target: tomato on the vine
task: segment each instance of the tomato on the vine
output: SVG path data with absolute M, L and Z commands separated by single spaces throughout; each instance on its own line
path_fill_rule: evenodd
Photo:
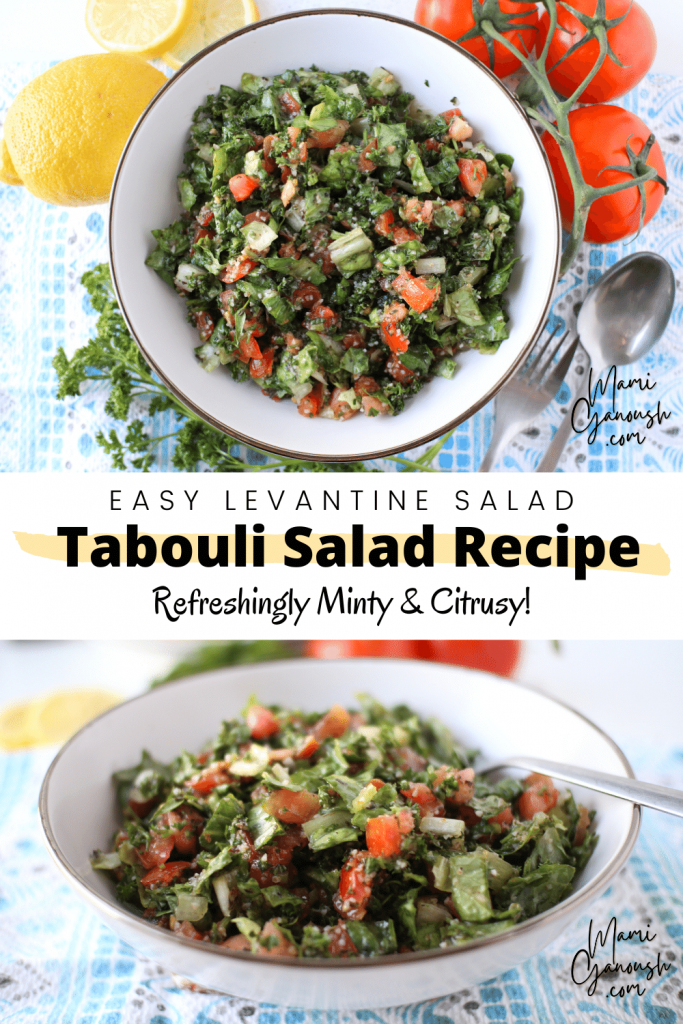
M 313 640 L 307 642 L 305 652 L 306 656 L 318 658 L 348 658 L 381 657 L 429 660 L 483 670 L 505 676 L 511 676 L 518 661 L 521 647 L 520 642 L 515 640 Z
M 648 71 L 656 55 L 656 39 L 654 27 L 648 15 L 638 3 L 630 0 L 606 0 L 606 20 L 625 19 L 607 30 L 607 38 L 610 48 L 622 66 L 616 63 L 608 53 L 600 69 L 578 99 L 583 103 L 603 103 L 621 96 L 637 85 Z M 588 30 L 563 4 L 557 4 L 558 24 L 550 45 L 546 63 L 548 78 L 554 90 L 564 97 L 572 95 L 596 63 L 599 55 L 599 44 L 597 38 L 591 38 L 567 57 L 567 52 L 586 35 Z M 544 9 L 540 15 L 537 45 L 537 53 L 541 52 L 546 40 L 550 21 L 548 12 Z M 580 13 L 593 18 L 596 12 L 597 0 L 572 0 L 571 7 Z
M 662 179 L 666 180 L 665 166 L 660 147 L 643 121 L 634 114 L 620 107 L 604 104 L 574 109 L 569 115 L 570 134 L 585 181 L 597 188 L 626 181 L 634 176 L 626 170 L 614 170 L 614 166 L 629 168 L 628 146 L 637 159 L 654 168 Z M 609 243 L 637 233 L 640 227 L 642 208 L 640 190 L 635 186 L 597 199 L 590 207 L 584 239 L 594 243 Z M 574 191 L 560 148 L 549 132 L 545 132 L 541 140 L 549 159 L 557 189 L 563 225 L 567 230 L 571 226 L 574 210 Z M 665 194 L 665 185 L 653 179 L 644 183 L 645 201 L 644 224 L 648 223 L 657 211 Z
M 418 0 L 414 17 L 416 22 L 439 33 L 456 42 L 464 35 L 475 27 L 475 20 L 472 11 L 472 0 Z M 498 0 L 498 7 L 503 14 L 519 15 L 518 24 L 530 27 L 509 30 L 502 34 L 514 45 L 524 53 L 530 53 L 533 48 L 537 34 L 538 14 L 535 3 L 524 4 L 510 0 Z M 521 61 L 502 44 L 496 41 L 494 45 L 494 73 L 501 78 L 514 73 L 521 65 Z M 482 37 L 475 37 L 459 44 L 489 68 L 490 64 L 486 43 Z M 484 0 L 478 0 L 482 5 Z

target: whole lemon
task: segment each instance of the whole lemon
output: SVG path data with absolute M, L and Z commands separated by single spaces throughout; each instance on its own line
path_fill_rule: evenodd
M 114 52 L 73 58 L 59 63 L 28 83 L 12 102 L 5 119 L 4 137 L 16 175 L 34 195 L 52 204 L 74 206 L 97 204 L 108 200 L 117 163 L 134 125 L 147 104 L 167 79 L 162 73 L 137 56 Z
M 0 141 L 0 182 L 15 186 L 19 186 L 23 183 L 17 174 L 3 137 Z

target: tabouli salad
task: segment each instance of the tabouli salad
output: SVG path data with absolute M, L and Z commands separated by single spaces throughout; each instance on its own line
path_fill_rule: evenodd
M 95 852 L 91 865 L 112 874 L 118 899 L 132 911 L 177 934 L 231 949 L 287 957 L 356 957 L 452 946 L 500 932 L 557 904 L 569 894 L 576 871 L 584 867 L 598 839 L 590 827 L 594 813 L 577 804 L 569 791 L 559 792 L 548 777 L 533 774 L 522 782 L 510 777 L 496 783 L 477 778 L 471 763 L 474 752 L 462 750 L 439 720 L 422 720 L 403 704 L 389 711 L 369 697 L 360 696 L 360 713 L 335 705 L 323 716 L 250 702 L 241 720 L 224 721 L 214 743 L 197 756 L 184 751 L 169 765 L 157 763 L 145 752 L 140 764 L 114 775 L 125 822 L 115 836 L 113 852 Z
M 330 73 L 314 69 L 283 72 L 270 80 L 244 73 L 240 91 L 224 86 L 195 112 L 178 189 L 185 214 L 168 228 L 153 231 L 158 245 L 145 261 L 186 298 L 189 319 L 200 334 L 196 354 L 206 371 L 225 364 L 236 381 L 253 379 L 270 399 L 293 399 L 302 415 L 346 419 L 361 411 L 369 416 L 400 413 L 406 400 L 435 375 L 454 377 L 457 351 L 495 352 L 509 333 L 503 298 L 515 262 L 514 235 L 523 200 L 511 172 L 513 158 L 472 140 L 473 129 L 457 105 L 434 117 L 423 114 L 389 71 Z

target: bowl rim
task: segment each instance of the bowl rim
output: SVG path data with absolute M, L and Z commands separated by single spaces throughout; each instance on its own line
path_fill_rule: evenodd
M 453 956 L 495 944 L 509 942 L 537 926 L 561 917 L 569 910 L 580 907 L 596 897 L 621 868 L 631 853 L 639 832 L 642 815 L 641 806 L 634 803 L 628 831 L 621 847 L 592 881 L 553 907 L 503 932 L 451 947 L 381 955 L 376 957 L 340 958 L 280 958 L 203 943 L 200 947 L 211 955 L 225 956 L 240 961 L 273 965 L 283 969 L 314 969 L 353 970 L 384 966 L 399 966 L 427 960 Z M 155 691 L 147 690 L 103 712 L 84 726 L 62 746 L 51 763 L 41 785 L 38 804 L 39 816 L 49 850 L 60 868 L 90 901 L 98 905 L 105 904 L 108 915 L 128 923 L 160 930 L 155 925 L 131 913 L 116 903 L 105 899 L 74 869 L 61 851 L 54 834 L 48 813 L 48 792 L 53 772 L 64 754 L 79 737 L 96 723 L 117 711 L 121 707 L 148 697 Z M 464 667 L 424 661 L 422 665 L 488 677 L 500 683 L 529 691 L 561 707 L 592 728 L 618 756 L 629 779 L 636 777 L 626 756 L 616 742 L 587 716 L 537 687 L 491 673 Z M 224 668 L 185 677 L 167 683 L 162 687 L 193 685 L 198 679 L 229 675 L 235 670 L 241 673 L 255 674 L 268 664 L 275 671 L 282 668 L 310 665 L 314 658 L 293 658 Z M 408 659 L 392 658 L 364 658 L 353 660 L 376 669 L 382 665 L 405 664 Z M 165 930 L 162 937 L 197 951 L 197 941 Z M 327 664 L 346 664 L 349 659 L 328 659 Z
M 203 421 L 237 442 L 268 453 L 295 460 L 328 462 L 333 464 L 378 459 L 412 449 L 435 440 L 467 420 L 493 399 L 500 390 L 521 367 L 543 330 L 552 304 L 554 290 L 558 280 L 562 250 L 562 225 L 557 191 L 547 154 L 518 99 L 489 68 L 466 50 L 444 36 L 413 21 L 383 12 L 361 10 L 353 8 L 317 8 L 310 10 L 295 11 L 254 22 L 224 37 L 200 51 L 171 76 L 150 101 L 133 128 L 119 159 L 112 185 L 108 219 L 108 240 L 110 273 L 118 304 L 128 329 L 144 357 L 174 396 Z M 235 38 L 274 24 L 295 19 L 331 15 L 341 15 L 376 19 L 396 23 L 432 37 L 455 50 L 488 76 L 528 123 L 535 143 L 543 161 L 554 198 L 556 237 L 552 285 L 536 324 L 527 343 L 514 361 L 487 392 L 450 421 L 410 442 L 356 454 L 329 454 L 309 452 L 299 452 L 255 439 L 223 423 L 201 408 L 167 377 L 164 371 L 150 355 L 133 328 L 118 283 L 113 229 L 119 181 L 129 150 L 140 128 L 159 100 L 182 76 L 207 55 Z

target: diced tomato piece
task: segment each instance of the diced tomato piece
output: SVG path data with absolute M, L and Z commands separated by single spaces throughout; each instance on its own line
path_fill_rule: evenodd
M 466 804 L 458 805 L 456 813 L 457 817 L 464 821 L 466 826 L 470 828 L 481 823 L 481 818 L 470 805 Z
M 174 837 L 171 835 L 164 836 L 152 829 L 150 832 L 150 839 L 148 849 L 136 849 L 137 854 L 141 864 L 145 869 L 149 870 L 156 866 L 163 864 L 169 859 L 174 847 Z
M 264 139 L 263 147 L 264 161 L 264 168 L 269 174 L 276 170 L 277 165 L 275 160 L 270 155 L 272 151 L 273 145 L 276 140 L 276 136 L 271 134 L 266 136 Z
M 354 392 L 361 397 L 370 395 L 380 390 L 380 386 L 376 379 L 367 375 L 361 375 L 354 383 Z
M 129 799 L 128 804 L 130 808 L 138 817 L 143 818 L 150 812 L 157 802 L 157 797 L 152 798 L 144 801 L 136 801 L 130 798 Z
M 215 237 L 215 232 L 202 227 L 197 227 L 194 234 L 193 239 L 193 244 L 205 237 L 212 239 Z
M 511 808 L 507 807 L 496 815 L 488 818 L 488 823 L 493 824 L 500 825 L 505 832 L 513 823 L 513 817 Z
M 177 852 L 181 857 L 191 858 L 196 855 L 198 847 L 197 837 L 203 829 L 204 819 L 201 813 L 195 808 L 188 804 L 183 804 L 161 817 L 166 819 L 167 825 L 173 832 L 174 845 Z
M 273 792 L 267 797 L 263 804 L 265 811 L 284 823 L 291 824 L 302 824 L 312 818 L 320 810 L 320 801 L 317 795 L 304 790 L 299 792 L 282 789 Z
M 297 759 L 307 759 L 314 755 L 321 745 L 314 736 L 308 736 L 296 750 L 294 757 Z
M 428 138 L 425 142 L 425 146 L 427 150 L 438 152 L 441 148 L 441 143 L 437 139 L 433 138 Z
M 413 197 L 406 202 L 403 213 L 407 222 L 412 223 L 422 223 L 428 226 L 431 223 L 433 215 L 433 203 L 430 199 L 422 202 L 416 197 Z
M 436 773 L 434 781 L 434 788 L 435 790 L 448 778 L 457 780 L 457 789 L 450 793 L 446 799 L 448 804 L 457 805 L 469 803 L 474 795 L 474 784 L 475 774 L 473 768 L 467 768 L 460 770 L 447 766 L 441 766 Z
M 260 951 L 262 955 L 276 956 L 297 957 L 298 953 L 296 946 L 285 936 L 275 920 L 270 920 L 264 925 L 259 937 Z
M 252 331 L 241 338 L 239 345 L 239 350 L 240 358 L 246 362 L 253 359 L 261 359 L 262 353 Z
M 377 149 L 378 142 L 376 138 L 371 138 L 367 144 L 361 152 L 358 163 L 359 169 L 370 173 L 376 170 L 377 165 L 373 163 L 369 156 L 372 151 Z
M 427 765 L 427 760 L 410 747 L 406 746 L 395 749 L 399 766 L 403 769 L 409 769 L 416 772 L 422 771 Z
M 395 228 L 393 235 L 394 242 L 397 244 L 401 244 L 408 241 L 418 239 L 419 235 L 411 229 L 403 226 Z
M 385 368 L 387 373 L 400 383 L 404 384 L 410 382 L 414 377 L 416 373 L 404 365 L 397 354 L 393 354 L 386 363 Z
M 574 846 L 581 846 L 585 839 L 590 822 L 590 815 L 588 809 L 582 805 L 578 805 L 579 816 L 576 827 L 573 843 Z
M 345 335 L 342 340 L 345 349 L 354 348 L 364 348 L 364 339 L 359 330 L 350 330 Z
M 422 278 L 415 278 L 403 267 L 398 277 L 394 278 L 393 287 L 411 308 L 420 313 L 431 307 L 438 296 L 441 288 L 438 284 L 431 289 Z
M 471 196 L 478 196 L 487 178 L 487 165 L 483 160 L 475 159 L 459 159 L 458 164 L 460 172 L 458 176 L 460 182 L 464 190 Z
M 373 785 L 376 790 L 379 790 L 385 786 L 385 783 L 381 780 L 376 778 L 370 779 L 370 784 Z
M 144 875 L 140 880 L 142 885 L 147 888 L 152 888 L 170 885 L 175 881 L 181 878 L 184 873 L 191 867 L 190 863 L 185 861 L 173 861 L 157 865 Z
M 260 180 L 254 177 L 241 173 L 230 178 L 228 183 L 230 190 L 237 201 L 242 201 L 248 198 L 260 185 Z
M 357 955 L 358 951 L 350 937 L 346 926 L 344 922 L 339 922 L 339 924 L 325 929 L 325 933 L 329 941 L 329 945 L 328 949 L 331 957 L 346 957 L 351 953 Z
M 285 90 L 278 97 L 280 105 L 285 113 L 291 116 L 299 113 L 301 109 L 301 105 L 297 99 L 292 94 L 289 90 Z
M 202 228 L 206 228 L 214 218 L 214 212 L 207 206 L 203 206 L 196 218 L 198 223 Z
M 368 851 L 353 851 L 341 869 L 340 883 L 339 888 L 333 898 L 334 907 L 343 919 L 360 920 L 365 916 L 368 903 L 372 894 L 372 882 L 374 875 L 366 872 L 366 861 L 370 855 Z
M 323 402 L 323 386 L 322 382 L 316 381 L 311 392 L 304 396 L 298 404 L 298 412 L 302 415 L 312 418 L 318 415 Z
M 249 951 L 251 950 L 251 945 L 248 939 L 243 935 L 239 934 L 230 937 L 219 944 L 221 947 L 234 950 Z
M 228 766 L 226 762 L 217 762 L 208 766 L 185 782 L 184 785 L 192 790 L 196 795 L 201 796 L 206 795 L 218 786 L 232 782 L 233 780 L 228 771 Z
M 414 818 L 412 813 L 408 808 L 403 808 L 397 812 L 396 817 L 397 819 L 399 832 L 403 835 L 409 834 L 414 828 Z
M 525 780 L 526 789 L 519 798 L 518 805 L 520 817 L 524 820 L 531 820 L 535 814 L 541 812 L 546 813 L 556 805 L 559 794 L 550 777 L 534 773 Z
M 394 213 L 390 210 L 387 210 L 378 216 L 375 222 L 374 228 L 377 233 L 385 237 L 390 237 L 392 233 L 392 226 L 395 221 Z
M 366 827 L 366 840 L 369 853 L 374 857 L 393 857 L 399 854 L 401 846 L 401 834 L 397 820 L 394 815 L 382 815 L 368 820 Z
M 458 216 L 464 216 L 466 212 L 466 205 L 464 200 L 451 200 L 446 203 L 446 205 L 454 210 Z
M 366 395 L 362 396 L 362 408 L 364 415 L 368 416 L 383 415 L 391 414 L 392 408 L 389 402 L 381 399 L 376 395 Z
M 345 420 L 353 416 L 358 412 L 358 408 L 352 408 L 347 401 L 341 398 L 343 392 L 341 388 L 337 387 L 332 392 L 330 397 L 329 406 L 334 415 L 335 419 L 341 420 Z
M 325 321 L 325 327 L 330 328 L 336 324 L 338 320 L 338 317 L 334 310 L 320 302 L 310 309 L 310 319 L 321 319 Z
M 336 126 L 327 130 L 311 132 L 308 137 L 308 141 L 309 145 L 316 148 L 327 149 L 333 148 L 340 143 L 349 126 L 349 122 L 345 120 L 338 120 Z
M 451 108 L 448 110 L 441 113 L 441 115 L 446 121 L 449 126 L 451 122 L 455 117 L 459 117 L 461 114 L 461 109 L 457 107 L 455 108 Z
M 202 941 L 206 938 L 202 933 L 195 928 L 191 922 L 187 921 L 179 921 L 175 920 L 172 929 L 174 933 L 198 941 Z
M 422 816 L 437 817 L 441 817 L 445 816 L 445 806 L 443 802 L 437 798 L 430 788 L 426 784 L 418 782 L 413 782 L 405 790 L 401 790 L 402 795 L 411 802 L 417 804 L 420 810 Z
M 219 276 L 221 281 L 225 283 L 232 283 L 248 275 L 254 269 L 258 266 L 257 262 L 243 255 L 229 262 Z
M 254 878 L 261 888 L 268 887 L 285 877 L 290 884 L 295 874 L 294 868 L 291 864 L 294 852 L 298 848 L 307 844 L 308 840 L 299 826 L 294 826 L 284 834 L 276 837 L 268 846 L 259 851 L 254 850 L 252 841 L 248 832 L 242 831 L 250 850 L 249 858 L 251 863 L 250 870 L 250 877 Z M 266 857 L 265 866 L 261 859 L 264 853 Z
M 458 141 L 463 141 L 471 137 L 473 133 L 473 128 L 461 117 L 456 115 L 449 123 L 448 135 L 451 140 Z
M 244 219 L 244 225 L 247 225 L 255 221 L 266 223 L 270 220 L 271 215 L 268 211 L 259 209 L 260 210 L 253 211 L 247 214 Z
M 295 306 L 307 309 L 311 309 L 321 301 L 321 294 L 319 289 L 313 284 L 309 282 L 302 282 L 295 290 L 292 295 L 292 301 Z
M 266 708 L 259 705 L 254 704 L 247 709 L 246 716 L 246 722 L 251 734 L 252 738 L 256 740 L 263 740 L 274 735 L 280 731 L 280 725 L 273 712 Z
M 315 725 L 313 729 L 313 735 L 320 743 L 329 737 L 339 738 L 348 730 L 350 717 L 347 711 L 336 703 Z
M 252 359 L 250 362 L 249 371 L 252 379 L 259 379 L 271 376 L 273 371 L 273 363 L 276 352 L 275 347 L 271 346 L 261 351 L 263 352 L 259 359 Z
M 385 307 L 380 322 L 380 330 L 382 338 L 394 353 L 407 351 L 409 343 L 408 337 L 399 329 L 398 324 L 409 314 L 406 306 L 399 302 L 395 302 Z
M 213 319 L 206 311 L 194 311 L 190 314 L 194 320 L 201 340 L 204 342 L 208 341 L 212 334 L 215 326 Z

